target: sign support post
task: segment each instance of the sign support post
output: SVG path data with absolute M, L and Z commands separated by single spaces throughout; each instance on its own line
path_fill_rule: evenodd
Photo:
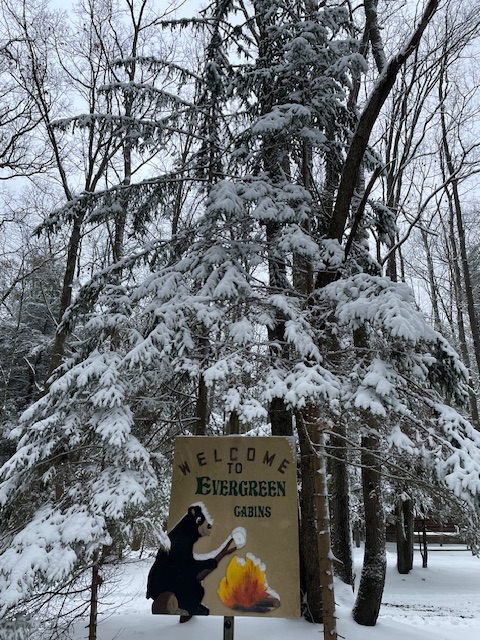
M 234 617 L 232 616 L 225 616 L 224 619 L 224 630 L 223 639 L 226 640 L 233 640 L 234 638 Z

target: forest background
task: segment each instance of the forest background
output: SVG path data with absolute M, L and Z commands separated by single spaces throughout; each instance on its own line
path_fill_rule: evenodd
M 414 520 L 453 521 L 474 551 L 478 548 L 480 445 L 478 404 L 480 348 L 477 204 L 480 5 L 474 1 L 216 0 L 201 9 L 143 0 L 80 0 L 67 13 L 44 1 L 2 0 L 0 18 L 0 382 L 2 395 L 0 425 L 0 637 L 22 639 L 39 623 L 46 634 L 62 633 L 79 611 L 69 606 L 71 594 L 86 591 L 90 640 L 96 638 L 96 607 L 108 565 L 119 561 L 125 549 L 167 544 L 162 528 L 168 503 L 171 458 L 176 434 L 295 435 L 299 453 L 300 524 L 304 614 L 334 636 L 331 548 L 339 578 L 353 585 L 352 531 L 365 533 L 365 562 L 352 615 L 359 624 L 376 624 L 385 578 L 385 525 L 396 524 L 399 571 L 410 571 Z

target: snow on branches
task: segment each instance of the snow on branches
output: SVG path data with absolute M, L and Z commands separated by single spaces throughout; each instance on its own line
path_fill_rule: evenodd
M 70 579 L 80 563 L 80 557 L 84 563 L 90 561 L 100 542 L 108 544 L 112 541 L 105 531 L 105 518 L 99 513 L 93 514 L 80 505 L 73 505 L 63 511 L 50 502 L 38 509 L 31 521 L 23 528 L 7 537 L 9 544 L 0 555 L 0 616 L 3 620 L 11 609 L 36 593 L 40 578 L 51 586 Z
M 383 438 L 386 446 L 400 454 L 407 454 L 413 465 L 415 460 L 439 482 L 447 487 L 459 498 L 475 508 L 480 494 L 480 435 L 455 407 L 467 400 L 467 372 L 456 353 L 443 336 L 431 327 L 416 307 L 410 290 L 405 284 L 393 282 L 388 278 L 362 273 L 331 283 L 318 292 L 318 310 L 322 310 L 328 320 L 328 326 L 344 349 L 343 372 L 336 366 L 342 379 L 341 394 L 344 410 L 365 412 L 376 416 L 377 434 Z M 360 329 L 367 331 L 368 345 L 356 346 L 352 336 Z M 352 361 L 351 354 L 352 346 L 357 354 Z M 449 399 L 451 405 L 445 404 L 445 398 Z
M 111 543 L 114 535 L 128 539 L 131 534 L 127 521 L 130 510 L 146 506 L 149 492 L 159 484 L 148 452 L 133 433 L 133 417 L 128 401 L 125 381 L 122 377 L 119 355 L 111 351 L 100 352 L 96 350 L 82 361 L 66 363 L 63 371 L 51 385 L 49 393 L 23 413 L 19 426 L 9 435 L 18 441 L 16 453 L 6 462 L 0 472 L 0 514 L 8 532 L 0 538 L 0 587 L 3 616 L 10 607 L 33 595 L 40 579 L 56 588 L 71 579 L 73 570 L 88 565 L 94 553 L 101 553 L 103 548 Z

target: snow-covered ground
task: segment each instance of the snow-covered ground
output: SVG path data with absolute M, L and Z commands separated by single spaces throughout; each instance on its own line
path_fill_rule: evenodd
M 480 559 L 472 556 L 464 547 L 444 547 L 442 551 L 430 551 L 428 569 L 422 569 L 420 553 L 416 552 L 413 572 L 402 577 L 396 572 L 394 546 L 388 545 L 388 573 L 380 617 L 376 627 L 361 627 L 351 620 L 353 596 L 349 588 L 337 584 L 336 594 L 339 636 L 350 640 L 478 640 L 480 636 Z M 149 558 L 125 564 L 116 585 L 104 598 L 99 621 L 98 640 L 155 640 L 162 638 L 169 640 L 223 640 L 223 618 L 216 617 L 194 618 L 185 624 L 179 624 L 177 616 L 153 616 L 150 612 L 151 601 L 144 599 L 146 578 L 153 559 Z M 310 624 L 302 620 L 286 620 L 274 618 L 243 617 L 235 619 L 234 640 L 256 640 L 263 637 L 278 640 L 318 640 L 323 638 L 323 626 Z M 84 640 L 88 635 L 83 625 L 76 625 L 75 640 Z M 356 550 L 357 571 L 361 568 L 362 555 L 360 550 Z

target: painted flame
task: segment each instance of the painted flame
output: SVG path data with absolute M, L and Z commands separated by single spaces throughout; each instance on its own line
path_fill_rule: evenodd
M 229 608 L 250 611 L 256 610 L 268 599 L 270 595 L 265 574 L 265 567 L 250 554 L 247 554 L 247 559 L 242 559 L 235 556 L 231 559 L 226 571 L 226 576 L 222 579 L 217 592 L 223 604 Z

